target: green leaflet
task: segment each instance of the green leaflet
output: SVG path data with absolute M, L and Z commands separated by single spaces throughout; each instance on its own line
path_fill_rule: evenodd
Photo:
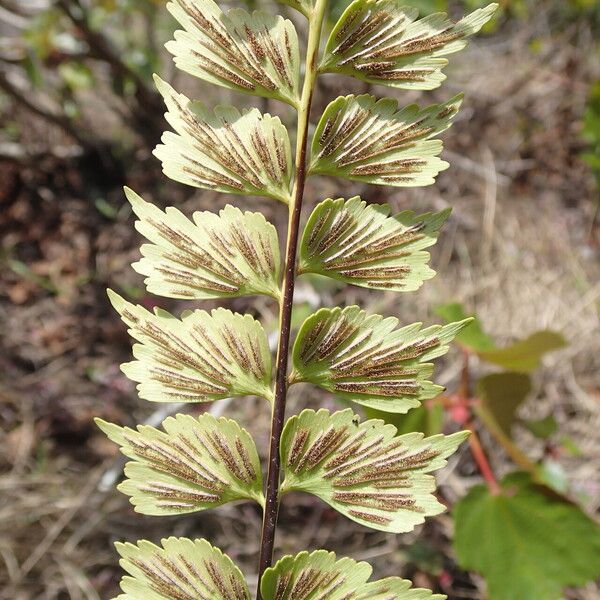
M 484 330 L 480 320 L 474 314 L 471 323 L 457 335 L 456 341 L 469 350 L 474 352 L 483 360 L 510 370 L 523 373 L 528 373 L 539 367 L 545 354 L 564 347 L 567 343 L 560 333 L 549 330 L 544 330 L 533 333 L 526 338 L 504 347 L 498 347 L 494 341 Z M 447 321 L 453 321 L 465 318 L 467 314 L 463 306 L 459 303 L 450 303 L 436 307 L 436 312 Z
M 493 15 L 499 5 L 491 4 L 484 8 L 476 10 L 456 23 L 448 19 L 445 13 L 436 13 L 417 20 L 419 9 L 404 5 L 402 0 L 355 0 L 345 11 L 331 33 L 320 66 L 321 72 L 338 72 L 372 83 L 407 89 L 429 90 L 438 87 L 446 77 L 442 72 L 448 61 L 443 56 L 457 52 L 466 46 L 468 37 L 476 33 Z
M 168 42 L 166 47 L 174 56 L 175 64 L 181 69 L 209 82 L 239 91 L 280 100 L 295 106 L 299 96 L 299 56 L 297 35 L 293 24 L 279 16 L 274 16 L 262 11 L 255 11 L 251 14 L 242 9 L 231 9 L 225 13 L 211 0 L 176 0 L 168 3 L 167 8 L 185 30 L 175 32 L 175 41 Z
M 370 95 L 338 97 L 326 109 L 320 120 L 313 137 L 311 149 L 310 173 L 335 176 L 375 184 L 413 187 L 433 184 L 438 173 L 449 165 L 438 157 L 442 150 L 442 142 L 438 139 L 430 139 L 449 128 L 462 102 L 462 95 L 457 95 L 446 103 L 421 109 L 416 103 L 398 110 L 397 100 L 388 98 L 378 100 Z
M 197 417 L 181 414 L 165 419 L 162 424 L 164 432 L 150 426 L 139 425 L 136 430 L 125 428 L 97 419 L 96 423 L 111 440 L 120 445 L 122 453 L 133 460 L 125 466 L 126 480 L 117 488 L 129 497 L 137 512 L 149 515 L 169 515 L 193 512 L 215 507 L 235 500 L 250 499 L 264 505 L 261 466 L 254 442 L 250 435 L 234 421 L 223 418 L 218 419 L 207 413 Z
M 141 343 L 133 345 L 133 353 L 136 361 L 122 365 L 123 372 L 131 379 L 139 383 L 138 389 L 141 398 L 152 401 L 165 402 L 205 402 L 233 396 L 257 395 L 271 400 L 271 357 L 265 332 L 260 324 L 249 315 L 242 315 L 220 308 L 208 312 L 195 309 L 180 320 L 165 311 L 159 309 L 153 314 L 140 306 L 129 303 L 109 289 L 109 296 L 113 305 L 129 328 L 130 335 Z
M 279 119 L 268 114 L 263 115 L 256 109 L 245 110 L 242 114 L 233 106 L 218 106 L 212 111 L 199 102 L 191 102 L 186 96 L 179 94 L 168 84 L 155 75 L 156 86 L 165 99 L 167 107 L 166 119 L 176 132 L 163 133 L 162 143 L 156 147 L 154 154 L 162 163 L 164 173 L 172 179 L 195 187 L 213 189 L 217 191 L 270 197 L 288 203 L 291 172 L 291 151 L 287 131 Z
M 551 414 L 540 419 L 532 420 L 520 420 L 520 424 L 530 431 L 535 437 L 542 439 L 548 439 L 558 432 L 559 426 L 554 416 Z
M 390 413 L 363 406 L 363 412 L 368 419 L 381 419 L 386 423 L 392 425 L 397 428 L 398 435 L 408 433 L 417 432 L 421 432 L 428 436 L 435 435 L 441 433 L 443 429 L 445 418 L 445 410 L 441 403 L 434 401 L 429 404 L 425 403 L 418 407 L 411 409 L 407 414 Z
M 393 577 L 367 583 L 373 569 L 367 562 L 357 562 L 349 558 L 336 559 L 336 554 L 323 550 L 318 550 L 311 553 L 302 552 L 294 556 L 285 556 L 272 567 L 265 571 L 260 584 L 263 600 L 443 600 L 445 596 L 434 594 L 427 589 L 411 588 L 411 582 Z
M 341 198 L 336 200 L 328 199 L 318 205 L 313 211 L 305 227 L 300 249 L 299 273 L 313 272 L 362 287 L 409 292 L 416 290 L 436 273 L 427 265 L 430 255 L 423 250 L 435 243 L 441 226 L 448 217 L 450 210 L 419 215 L 407 210 L 391 217 L 389 205 L 367 204 L 357 196 L 346 201 Z
M 455 533 L 454 543 L 459 563 L 463 568 L 478 571 L 486 578 L 489 600 L 520 600 L 534 598 L 538 600 L 559 600 L 565 586 L 580 586 L 600 576 L 600 527 L 576 506 L 545 494 L 543 489 L 532 484 L 526 475 L 517 475 L 506 478 L 502 483 L 503 491 L 497 495 L 491 495 L 485 486 L 476 486 L 454 507 Z
M 148 277 L 144 282 L 151 293 L 172 298 L 199 299 L 265 294 L 278 299 L 281 262 L 277 233 L 274 227 L 260 213 L 242 212 L 229 204 L 217 214 L 208 211 L 194 213 L 192 222 L 174 207 L 168 207 L 164 212 L 152 204 L 145 201 L 127 187 L 125 192 L 138 218 L 135 228 L 153 244 L 142 244 L 141 251 L 143 258 L 132 266 L 139 273 Z
M 494 340 L 484 331 L 483 326 L 479 318 L 475 315 L 467 314 L 462 304 L 454 302 L 436 306 L 435 312 L 447 322 L 460 320 L 471 317 L 471 321 L 456 337 L 456 342 L 468 348 L 477 352 L 484 351 L 495 348 Z
M 203 539 L 193 541 L 186 538 L 170 537 L 161 541 L 162 548 L 142 539 L 136 545 L 129 543 L 117 543 L 116 548 L 122 558 L 120 562 L 122 568 L 131 576 L 125 576 L 120 583 L 123 593 L 115 600 L 172 600 L 176 599 L 203 600 L 250 600 L 250 593 L 242 574 L 229 557 Z
M 540 366 L 543 357 L 546 353 L 563 348 L 566 344 L 564 337 L 559 333 L 548 330 L 542 330 L 534 333 L 522 340 L 503 348 L 496 348 L 478 352 L 479 356 L 484 360 L 504 368 L 526 373 L 534 370 Z
M 321 309 L 304 322 L 295 341 L 293 352 L 294 369 L 290 376 L 290 382 L 310 382 L 349 400 L 387 412 L 404 413 L 410 409 L 419 406 L 422 401 L 437 396 L 444 389 L 426 380 L 433 373 L 433 365 L 429 361 L 446 353 L 450 342 L 469 320 L 442 326 L 436 325 L 422 329 L 422 323 L 415 323 L 396 330 L 399 320 L 393 317 L 384 318 L 379 315 L 368 315 L 357 306 L 343 308 Z
M 446 509 L 434 496 L 435 479 L 427 473 L 445 466 L 447 458 L 467 436 L 469 432 L 461 432 L 448 436 L 438 435 L 428 438 L 415 432 L 396 437 L 397 431 L 393 425 L 386 425 L 380 420 L 371 420 L 361 423 L 351 409 L 333 413 L 321 408 L 318 412 L 307 410 L 287 421 L 282 437 L 281 458 L 285 478 L 281 491 L 305 491 L 315 495 L 352 520 L 374 529 L 397 533 L 410 531 L 429 516 L 441 513 Z
M 482 410 L 490 414 L 494 421 L 504 434 L 511 438 L 511 430 L 516 417 L 516 411 L 530 393 L 532 388 L 530 378 L 527 374 L 511 372 L 488 374 L 477 381 L 477 391 L 481 404 L 478 408 L 479 415 L 483 418 Z

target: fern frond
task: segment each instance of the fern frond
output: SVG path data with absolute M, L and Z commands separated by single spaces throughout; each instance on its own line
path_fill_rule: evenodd
M 175 63 L 180 69 L 212 83 L 247 93 L 277 99 L 296 107 L 299 99 L 299 50 L 296 30 L 290 21 L 261 11 L 248 12 L 242 9 L 232 9 L 224 13 L 213 0 L 175 0 L 167 4 L 167 8 L 185 30 L 175 31 L 175 40 L 167 43 L 166 48 L 173 54 Z
M 469 323 L 471 319 L 443 326 L 436 325 L 423 329 L 420 322 L 397 329 L 399 320 L 393 317 L 384 318 L 379 315 L 368 315 L 357 306 L 343 308 L 321 309 L 307 319 L 299 331 L 293 350 L 294 369 L 290 376 L 290 382 L 309 382 L 349 400 L 387 412 L 402 413 L 439 394 L 444 389 L 428 380 L 434 367 L 429 361 L 446 353 L 450 342 L 461 329 Z
M 115 600 L 205 600 L 250 600 L 250 593 L 242 574 L 229 557 L 203 539 L 193 541 L 186 538 L 171 537 L 162 540 L 160 547 L 148 541 L 142 540 L 136 544 L 126 543 L 117 543 L 116 548 L 122 558 L 120 565 L 129 575 L 123 578 L 121 582 L 123 593 Z
M 415 7 L 408 6 L 401 0 L 355 0 L 345 11 L 331 32 L 320 67 L 320 71 L 342 73 L 370 83 L 408 89 L 430 90 L 439 86 L 446 78 L 442 71 L 448 61 L 442 57 L 462 50 L 467 44 L 467 38 L 478 32 L 485 23 L 490 20 L 498 8 L 498 4 L 491 4 L 484 8 L 478 9 L 454 24 L 444 13 L 435 13 L 418 20 L 419 10 Z
M 281 491 L 303 491 L 312 493 L 349 518 L 370 528 L 397 533 L 410 531 L 427 517 L 441 513 L 446 509 L 434 496 L 435 480 L 428 473 L 444 466 L 449 455 L 455 452 L 469 432 L 462 432 L 449 436 L 438 435 L 425 439 L 422 433 L 411 433 L 396 437 L 397 431 L 393 425 L 386 425 L 380 420 L 371 420 L 360 423 L 359 417 L 349 409 L 334 413 L 322 409 L 317 412 L 308 409 L 288 420 L 282 436 L 282 461 L 285 477 Z
M 154 152 L 155 156 L 162 162 L 164 172 L 168 177 L 191 186 L 238 194 L 265 196 L 288 203 L 292 161 L 288 132 L 279 119 L 268 114 L 263 115 L 255 108 L 240 113 L 237 108 L 230 106 L 219 106 L 212 111 L 199 102 L 191 102 L 184 94 L 179 94 L 167 83 L 156 77 L 157 86 L 165 100 L 168 110 L 165 117 L 176 133 L 166 132 Z
M 317 127 L 312 141 L 310 169 L 311 174 L 331 175 L 369 183 L 397 186 L 424 186 L 434 183 L 436 174 L 448 167 L 448 163 L 437 157 L 442 151 L 442 140 L 432 138 L 449 127 L 462 102 L 462 94 L 443 104 L 421 109 L 416 105 L 410 105 L 398 111 L 396 100 L 388 98 L 378 100 L 372 95 L 350 96 L 338 98 L 327 107 Z
M 130 335 L 141 343 L 133 345 L 133 353 L 136 361 L 122 365 L 123 372 L 131 379 L 139 383 L 138 388 L 141 399 L 160 402 L 206 402 L 233 396 L 257 395 L 271 400 L 271 357 L 266 335 L 261 325 L 249 315 L 242 315 L 220 308 L 209 312 L 198 310 L 192 311 L 179 320 L 164 310 L 156 310 L 154 314 L 140 306 L 131 304 L 113 292 L 109 291 L 111 302 L 129 328 Z
M 390 205 L 367 204 L 357 196 L 346 201 L 341 198 L 335 200 L 327 199 L 314 209 L 306 224 L 300 248 L 299 273 L 316 273 L 362 287 L 407 292 L 416 290 L 436 273 L 427 265 L 430 255 L 423 250 L 435 243 L 441 227 L 451 210 L 418 215 L 408 210 L 390 217 Z
M 162 424 L 164 432 L 151 426 L 139 425 L 136 430 L 125 428 L 97 419 L 96 423 L 107 436 L 121 447 L 121 452 L 133 460 L 125 466 L 126 480 L 117 487 L 129 497 L 137 512 L 149 515 L 166 515 L 188 513 L 215 507 L 235 500 L 248 499 L 264 505 L 261 468 L 254 441 L 247 432 L 234 421 L 223 418 L 218 419 L 206 413 L 198 417 L 180 414 L 166 419 Z
M 335 553 L 324 550 L 318 550 L 312 553 L 302 552 L 294 556 L 286 556 L 281 559 L 271 568 L 267 569 L 260 583 L 263 600 L 443 600 L 445 596 L 434 594 L 428 589 L 411 588 L 411 582 L 394 577 L 368 583 L 373 568 L 366 562 L 358 562 L 348 558 L 337 559 Z
M 145 201 L 127 187 L 125 192 L 138 219 L 136 229 L 152 243 L 141 245 L 142 259 L 132 265 L 137 272 L 148 277 L 145 282 L 149 292 L 162 296 L 185 299 L 202 299 L 263 294 L 279 299 L 280 291 L 281 260 L 277 232 L 261 213 L 243 212 L 229 204 L 217 214 L 207 211 L 194 213 L 192 222 L 174 207 L 168 207 L 165 212 Z

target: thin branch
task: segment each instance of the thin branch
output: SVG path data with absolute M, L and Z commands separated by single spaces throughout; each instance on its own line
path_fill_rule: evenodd
M 136 87 L 136 95 L 141 108 L 150 115 L 160 114 L 162 103 L 159 94 L 148 86 L 138 73 L 121 60 L 119 55 L 106 37 L 91 28 L 89 24 L 89 18 L 86 10 L 79 0 L 58 0 L 57 4 L 84 36 L 90 48 L 96 55 L 104 60 L 119 74 L 132 80 Z
M 22 164 L 29 164 L 38 162 L 48 157 L 52 157 L 61 160 L 68 160 L 80 158 L 84 152 L 83 148 L 78 145 L 57 145 L 49 146 L 41 144 L 26 145 L 10 142 L 0 142 L 0 160 Z
M 501 490 L 500 486 L 494 474 L 490 463 L 484 450 L 472 419 L 473 418 L 471 396 L 470 357 L 469 352 L 463 350 L 463 364 L 460 382 L 456 396 L 466 411 L 464 418 L 468 420 L 465 424 L 467 429 L 471 431 L 469 441 L 471 453 L 480 472 L 487 484 L 491 494 L 499 494 Z
M 266 497 L 259 561 L 257 600 L 261 600 L 260 583 L 263 573 L 272 564 L 275 534 L 277 523 L 279 504 L 280 470 L 280 443 L 284 424 L 288 382 L 288 361 L 296 267 L 296 259 L 301 211 L 306 177 L 306 159 L 310 111 L 317 73 L 317 63 L 322 27 L 327 0 L 318 0 L 309 19 L 309 31 L 306 56 L 306 69 L 301 99 L 298 111 L 296 157 L 296 176 L 290 209 L 286 250 L 286 259 L 283 284 L 283 296 L 280 312 L 280 331 L 277 354 L 276 365 L 275 397 L 273 406 Z
M 468 427 L 471 432 L 469 439 L 470 447 L 472 455 L 491 493 L 496 495 L 501 492 L 500 486 L 494 474 L 489 461 L 483 448 L 478 435 L 472 422 Z
M 65 115 L 56 113 L 46 109 L 33 102 L 28 96 L 9 81 L 4 72 L 0 70 L 0 88 L 17 101 L 19 105 L 27 109 L 31 112 L 41 117 L 62 129 L 82 145 L 88 145 L 84 139 L 83 139 L 74 125 Z
M 504 433 L 494 417 L 481 403 L 475 403 L 472 408 L 473 412 L 479 419 L 483 425 L 503 448 L 510 458 L 521 468 L 537 477 L 537 468 L 535 463 L 525 455 L 517 445 Z
M 83 136 L 79 127 L 65 115 L 57 113 L 41 106 L 29 98 L 24 91 L 19 90 L 14 84 L 9 81 L 4 72 L 0 69 L 0 88 L 14 99 L 18 106 L 26 109 L 65 131 L 69 135 L 81 146 L 82 154 L 86 153 L 94 157 L 97 161 L 99 171 L 116 178 L 121 179 L 121 167 L 115 160 L 111 147 L 105 142 L 98 138 L 89 131 L 85 131 Z M 71 152 L 61 157 L 60 152 L 54 152 L 56 158 L 67 159 L 76 158 L 76 153 Z M 19 159 L 14 155 L 11 160 Z

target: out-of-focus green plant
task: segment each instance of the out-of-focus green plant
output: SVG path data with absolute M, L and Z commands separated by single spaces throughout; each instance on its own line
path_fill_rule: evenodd
M 160 8 L 163 2 L 144 0 L 57 0 L 41 11 L 28 4 L 7 0 L 1 18 L 6 19 L 6 35 L 0 48 L 0 92 L 13 99 L 22 110 L 28 110 L 65 131 L 86 150 L 99 151 L 118 156 L 124 149 L 132 146 L 134 139 L 132 133 L 151 147 L 160 135 L 160 98 L 152 86 L 151 74 L 159 68 L 163 43 L 172 32 L 173 23 Z
M 408 427 L 433 435 L 442 432 L 447 421 L 458 423 L 471 430 L 470 445 L 472 455 L 485 481 L 485 485 L 476 486 L 454 506 L 455 534 L 454 544 L 459 566 L 479 572 L 486 578 L 490 600 L 521 600 L 526 597 L 541 600 L 556 600 L 565 586 L 580 586 L 600 575 L 600 528 L 566 495 L 569 491 L 568 477 L 556 457 L 577 451 L 575 443 L 562 433 L 552 414 L 537 420 L 520 419 L 518 412 L 533 390 L 531 374 L 539 366 L 545 354 L 562 348 L 566 342 L 560 334 L 546 330 L 537 332 L 506 346 L 498 346 L 477 317 L 471 314 L 473 321 L 455 337 L 464 359 L 461 382 L 457 389 L 432 400 L 408 414 L 389 416 L 366 409 L 369 416 L 383 418 L 403 431 Z M 499 481 L 496 476 L 478 435 L 479 430 L 485 430 L 498 442 L 519 470 Z M 515 441 L 514 434 L 519 426 L 545 442 L 545 452 L 540 460 L 532 460 Z M 437 313 L 447 321 L 469 317 L 460 303 L 439 306 Z M 489 373 L 474 381 L 471 365 L 472 357 L 503 370 Z
M 595 176 L 598 185 L 600 188 L 600 82 L 596 82 L 591 88 L 589 95 L 587 104 L 583 119 L 582 132 L 582 136 L 588 146 L 582 154 L 582 158 L 587 162 Z

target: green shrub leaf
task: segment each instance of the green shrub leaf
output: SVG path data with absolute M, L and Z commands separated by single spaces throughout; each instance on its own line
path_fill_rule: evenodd
M 296 30 L 290 21 L 261 11 L 256 11 L 251 14 L 242 9 L 231 9 L 225 13 L 211 0 L 177 0 L 168 3 L 167 8 L 184 29 L 175 33 L 175 39 L 165 46 L 174 56 L 175 63 L 180 69 L 207 81 L 242 92 L 278 99 L 295 106 L 298 98 L 299 82 L 299 54 Z
M 345 11 L 331 32 L 320 67 L 320 71 L 343 73 L 367 82 L 408 89 L 428 90 L 438 87 L 446 77 L 442 72 L 448 61 L 443 57 L 461 50 L 466 46 L 468 37 L 476 33 L 492 17 L 498 6 L 494 3 L 473 12 L 456 23 L 448 19 L 445 13 L 437 13 L 417 20 L 419 9 L 404 5 L 400 0 L 355 0 Z
M 468 348 L 477 352 L 496 348 L 494 341 L 484 330 L 481 322 L 477 316 L 468 314 L 460 303 L 453 302 L 446 304 L 437 306 L 435 312 L 447 322 L 451 322 L 471 317 L 472 321 L 457 334 L 456 338 L 456 342 Z
M 423 250 L 435 243 L 441 226 L 449 215 L 449 210 L 436 213 L 427 213 L 419 215 L 407 210 L 391 217 L 389 205 L 367 204 L 357 196 L 346 201 L 342 199 L 327 199 L 314 209 L 305 228 L 300 249 L 299 271 L 316 273 L 362 287 L 400 291 L 413 291 L 419 288 L 425 280 L 430 279 L 435 273 L 428 265 L 430 254 Z
M 433 184 L 438 173 L 449 166 L 437 156 L 442 152 L 442 140 L 431 138 L 450 127 L 452 119 L 460 107 L 463 95 L 458 95 L 446 103 L 422 109 L 417 105 L 410 105 L 398 111 L 397 101 L 389 98 L 378 100 L 372 95 L 350 96 L 338 98 L 329 104 L 320 120 L 313 138 L 310 173 L 336 176 L 369 183 L 396 186 L 422 186 Z
M 543 418 L 535 420 L 520 420 L 520 424 L 530 431 L 535 437 L 542 439 L 550 439 L 559 429 L 558 423 L 553 415 L 549 415 Z
M 545 330 L 536 332 L 524 339 L 506 347 L 482 351 L 478 353 L 482 359 L 507 369 L 522 372 L 531 372 L 540 366 L 543 357 L 546 353 L 563 348 L 566 344 L 564 337 L 560 334 L 553 331 Z
M 516 417 L 516 412 L 518 408 L 524 401 L 531 391 L 531 381 L 528 374 L 511 372 L 493 373 L 483 377 L 477 382 L 477 390 L 481 403 L 481 408 L 491 414 L 497 424 L 506 435 L 511 437 L 511 429 Z
M 116 600 L 172 600 L 177 599 L 250 600 L 251 596 L 242 574 L 229 557 L 203 539 L 193 541 L 189 539 L 170 537 L 161 541 L 161 547 L 143 539 L 136 544 L 126 543 L 117 543 L 116 548 L 122 558 L 120 564 L 129 575 L 124 577 L 121 582 L 123 593 Z
M 281 491 L 305 491 L 315 495 L 352 520 L 374 529 L 397 533 L 410 531 L 429 516 L 441 513 L 446 508 L 434 497 L 435 479 L 427 473 L 445 466 L 447 458 L 467 436 L 467 431 L 448 436 L 439 435 L 428 438 L 416 432 L 396 437 L 397 429 L 379 420 L 371 420 L 361 423 L 351 409 L 333 413 L 322 409 L 317 412 L 308 409 L 288 420 L 282 436 L 281 457 L 285 478 Z
M 132 380 L 138 382 L 140 397 L 151 401 L 166 402 L 205 402 L 233 396 L 256 395 L 272 400 L 271 379 L 271 358 L 266 335 L 261 325 L 249 315 L 241 315 L 222 308 L 215 309 L 210 312 L 196 310 L 179 319 L 161 309 L 152 313 L 140 306 L 133 305 L 109 290 L 109 296 L 115 308 L 129 327 L 129 334 L 141 344 L 134 344 L 133 351 L 136 361 L 122 365 L 123 372 Z
M 153 154 L 162 162 L 164 173 L 172 179 L 195 187 L 213 189 L 217 191 L 270 197 L 288 203 L 292 161 L 288 132 L 279 119 L 268 114 L 262 115 L 256 108 L 239 113 L 237 108 L 230 106 L 218 106 L 212 111 L 199 102 L 191 102 L 186 96 L 179 94 L 167 83 L 155 76 L 157 87 L 164 98 L 168 109 L 166 119 L 176 132 L 166 132 Z
M 162 424 L 164 432 L 150 426 L 139 425 L 136 430 L 125 428 L 97 419 L 96 423 L 111 440 L 120 445 L 122 453 L 133 460 L 125 466 L 126 480 L 117 488 L 129 497 L 137 512 L 149 515 L 169 515 L 193 512 L 222 505 L 235 500 L 248 499 L 263 504 L 261 467 L 253 438 L 234 421 L 223 418 L 218 419 L 208 413 L 197 417 L 180 414 L 174 417 L 168 417 Z
M 461 567 L 481 573 L 487 581 L 489 600 L 520 600 L 532 598 L 539 600 L 558 600 L 565 586 L 580 586 L 600 575 L 600 528 L 576 506 L 545 494 L 542 488 L 533 485 L 526 475 L 506 478 L 501 494 L 491 495 L 485 486 L 476 486 L 455 506 L 455 548 Z
M 445 596 L 434 594 L 429 590 L 417 588 L 412 589 L 409 581 L 394 577 L 367 583 L 373 569 L 367 562 L 357 562 L 349 558 L 336 559 L 335 553 L 318 550 L 312 553 L 302 552 L 294 556 L 285 556 L 272 567 L 266 570 L 260 583 L 263 600 L 406 600 L 443 600 Z
M 127 187 L 126 195 L 139 219 L 136 223 L 136 229 L 152 243 L 141 245 L 143 259 L 132 266 L 139 273 L 148 277 L 145 282 L 149 292 L 165 297 L 188 299 L 201 299 L 263 294 L 279 298 L 279 284 L 281 265 L 277 231 L 260 213 L 242 212 L 228 204 L 218 215 L 210 211 L 193 213 L 193 222 L 174 207 L 168 207 L 164 212 L 152 204 L 145 201 Z
M 294 369 L 289 380 L 310 382 L 349 400 L 387 412 L 404 413 L 422 402 L 439 394 L 444 389 L 426 380 L 433 373 L 433 365 L 427 361 L 447 353 L 449 343 L 469 320 L 442 326 L 433 326 L 423 329 L 421 322 L 397 329 L 398 319 L 392 317 L 384 318 L 379 315 L 368 315 L 356 305 L 344 308 L 321 309 L 304 322 L 295 341 L 293 352 Z
M 445 410 L 442 404 L 435 401 L 433 401 L 430 406 L 423 404 L 418 407 L 411 409 L 407 414 L 389 413 L 368 407 L 363 407 L 363 411 L 368 419 L 380 419 L 386 423 L 395 426 L 399 435 L 404 433 L 421 432 L 428 436 L 435 435 L 441 433 L 443 428 L 445 416 Z
M 481 359 L 509 370 L 525 373 L 531 372 L 540 366 L 543 356 L 547 353 L 564 347 L 567 343 L 561 334 L 550 330 L 544 330 L 536 332 L 524 339 L 503 348 L 499 348 L 491 337 L 484 330 L 480 320 L 473 315 L 471 323 L 456 336 L 456 341 L 467 349 L 476 353 Z M 464 318 L 468 315 L 460 303 L 450 303 L 436 307 L 436 312 L 447 321 L 453 321 Z

